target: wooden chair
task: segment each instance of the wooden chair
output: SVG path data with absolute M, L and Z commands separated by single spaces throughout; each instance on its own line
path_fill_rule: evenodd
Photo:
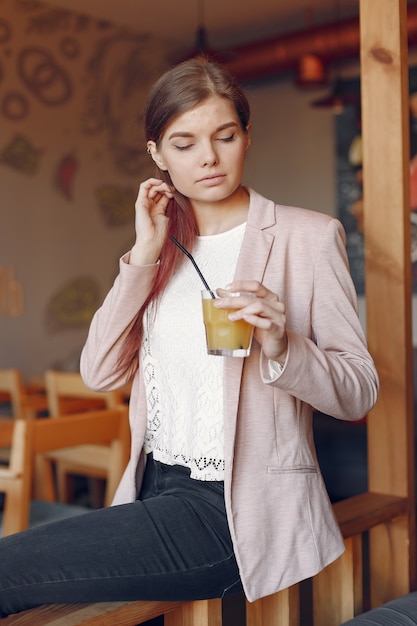
M 69 372 L 52 370 L 48 370 L 45 374 L 45 384 L 48 408 L 50 416 L 58 416 L 82 412 L 87 410 L 101 408 L 114 408 L 124 402 L 121 391 L 102 392 L 94 391 L 88 388 L 83 381 L 81 375 L 77 372 Z
M 7 407 L 7 412 L 0 414 L 0 427 L 1 429 L 6 421 L 22 418 L 35 418 L 39 413 L 47 411 L 46 395 L 39 393 L 29 393 L 24 384 L 20 370 L 13 368 L 7 369 L 0 369 L 0 403 L 4 403 Z M 9 462 L 10 448 L 6 446 L 0 448 L 0 464 L 4 465 Z
M 0 446 L 11 442 L 11 451 L 9 467 L 0 468 L 0 492 L 6 493 L 3 515 L 3 535 L 11 534 L 28 528 L 30 524 L 30 512 L 35 471 L 35 460 L 38 454 L 43 459 L 45 454 L 51 451 L 87 444 L 107 445 L 109 452 L 110 483 L 117 484 L 124 470 L 129 451 L 126 439 L 127 417 L 127 407 L 119 407 L 114 409 L 94 411 L 71 416 L 66 416 L 59 419 L 26 420 L 20 419 L 6 422 L 4 428 L 0 429 Z M 66 516 L 73 513 L 68 504 Z M 52 486 L 45 485 L 48 494 Z M 56 518 L 55 508 L 49 508 Z
M 10 416 L 17 418 L 23 418 L 24 416 L 22 403 L 24 394 L 24 387 L 22 378 L 18 369 L 0 369 L 0 397 L 1 401 L 10 405 Z M 9 417 L 9 411 L 7 411 L 8 415 Z
M 22 477 L 25 470 L 26 440 L 26 431 L 25 420 L 19 419 L 9 421 L 2 420 L 0 424 L 0 445 L 5 445 L 10 452 L 7 467 L 0 467 L 0 492 L 5 495 L 4 512 L 5 519 L 3 524 L 3 515 L 0 511 L 0 535 L 11 534 L 27 527 L 66 517 L 87 511 L 87 509 L 82 507 L 65 505 L 58 503 L 35 501 L 30 503 L 29 514 L 29 520 L 26 520 L 26 508 L 22 503 Z
M 0 401 L 10 403 L 11 412 L 7 417 L 20 418 L 31 418 L 36 417 L 39 413 L 47 411 L 47 403 L 45 395 L 41 393 L 30 393 L 24 384 L 20 370 L 13 368 L 7 369 L 0 369 Z
M 95 479 L 105 480 L 104 506 L 110 505 L 116 486 L 109 477 L 109 460 L 110 450 L 108 446 L 102 445 L 83 445 L 75 448 L 50 452 L 46 456 L 50 463 L 49 469 L 44 464 L 44 470 L 51 474 L 55 464 L 59 499 L 65 502 L 70 502 L 69 475 L 80 475 Z M 53 418 L 69 414 L 74 414 L 84 411 L 105 408 L 111 409 L 123 404 L 122 391 L 104 392 L 96 392 L 86 387 L 79 373 L 48 370 L 45 375 L 45 381 L 49 415 Z M 45 498 L 51 501 L 55 499 L 55 490 L 44 494 Z M 100 496 L 95 496 L 95 506 L 100 506 Z M 94 480 L 90 480 L 91 491 L 94 491 Z

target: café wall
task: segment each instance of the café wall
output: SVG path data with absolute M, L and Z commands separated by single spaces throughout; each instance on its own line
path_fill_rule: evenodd
M 150 84 L 168 66 L 175 48 L 169 42 L 40 3 L 21 0 L 0 0 L 0 367 L 19 367 L 26 378 L 42 374 L 46 368 L 76 369 L 93 311 L 99 306 L 116 275 L 119 257 L 131 246 L 134 236 L 134 201 L 139 182 L 152 173 L 140 124 L 142 102 Z M 253 111 L 252 141 L 244 181 L 278 202 L 295 204 L 333 214 L 335 210 L 335 162 L 333 117 L 331 110 L 311 108 L 310 101 L 322 94 L 300 92 L 289 78 L 245 86 Z

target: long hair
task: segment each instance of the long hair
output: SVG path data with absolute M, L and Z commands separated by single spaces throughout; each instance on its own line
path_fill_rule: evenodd
M 145 135 L 147 141 L 152 140 L 158 146 L 169 123 L 177 116 L 191 109 L 211 96 L 219 96 L 228 99 L 235 107 L 242 128 L 246 133 L 250 118 L 250 108 L 246 97 L 241 88 L 227 71 L 212 61 L 200 57 L 185 61 L 163 74 L 150 91 L 145 106 Z M 148 306 L 155 307 L 159 298 L 172 276 L 184 260 L 184 255 L 168 238 L 172 235 L 187 249 L 192 251 L 198 231 L 194 213 L 188 199 L 176 190 L 167 207 L 166 214 L 169 218 L 167 237 L 160 254 L 158 271 L 147 299 L 138 312 L 122 345 L 119 357 L 119 365 L 124 368 L 131 368 L 132 373 L 138 368 L 138 353 L 141 343 L 143 332 L 142 322 L 144 313 Z M 168 172 L 158 169 L 158 178 L 172 185 L 172 181 Z

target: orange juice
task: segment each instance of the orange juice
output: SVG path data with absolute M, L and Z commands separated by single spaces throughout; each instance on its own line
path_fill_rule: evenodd
M 228 316 L 234 309 L 218 309 L 213 306 L 214 301 L 213 297 L 203 298 L 203 315 L 206 333 L 207 347 L 208 354 L 228 356 L 249 356 L 253 330 L 253 326 L 243 320 L 233 321 L 229 320 Z

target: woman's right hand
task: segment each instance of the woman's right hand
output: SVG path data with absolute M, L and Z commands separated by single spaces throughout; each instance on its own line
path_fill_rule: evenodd
M 131 250 L 129 262 L 134 265 L 146 265 L 155 263 L 158 259 L 167 233 L 169 219 L 165 214 L 169 201 L 174 197 L 173 188 L 166 183 L 159 179 L 153 178 L 149 178 L 140 184 L 139 190 L 135 206 L 135 218 L 136 240 Z

